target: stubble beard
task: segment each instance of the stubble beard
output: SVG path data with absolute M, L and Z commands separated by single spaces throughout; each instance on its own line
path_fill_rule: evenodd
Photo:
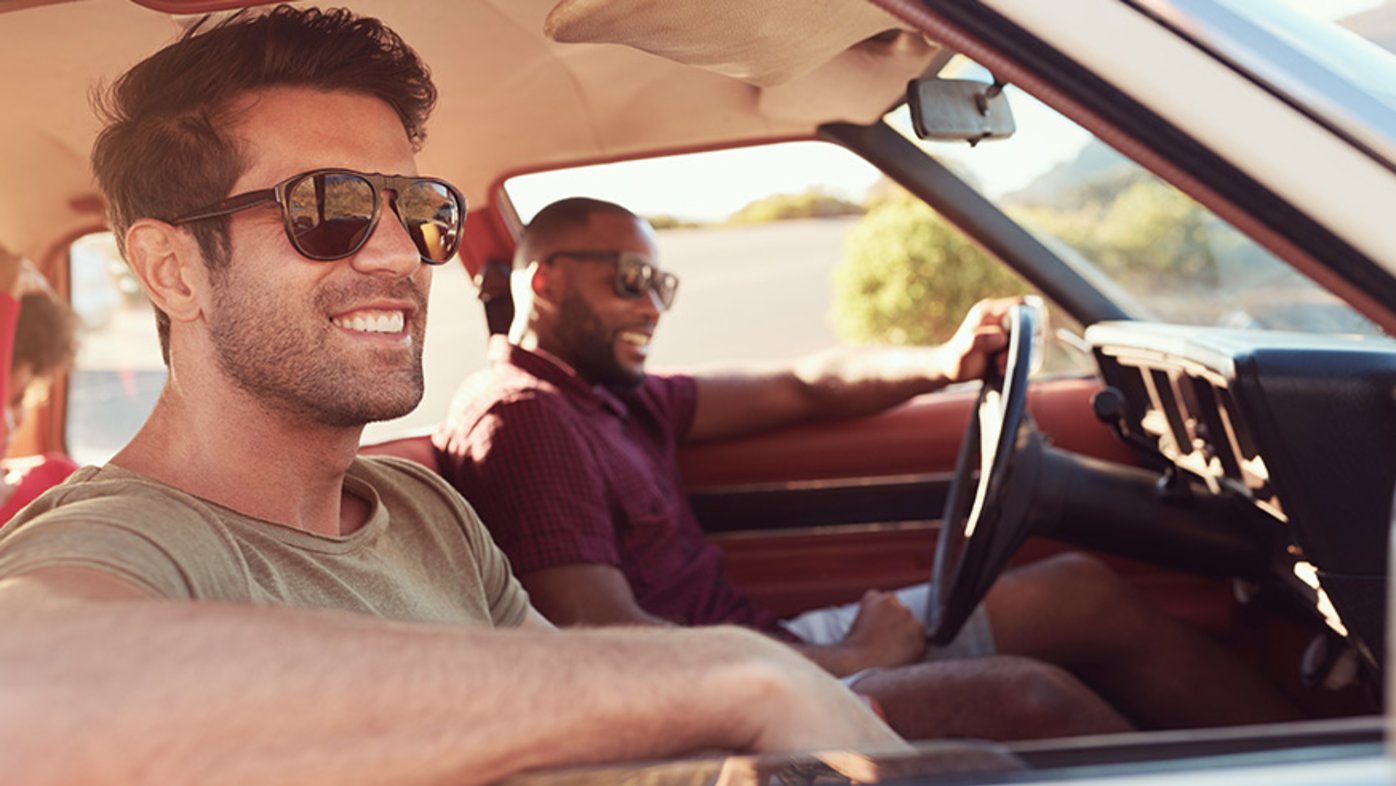
M 209 319 L 210 335 L 220 370 L 238 387 L 256 397 L 273 410 L 332 427 L 355 427 L 408 414 L 420 403 L 424 390 L 422 359 L 426 309 L 426 297 L 411 279 L 390 283 L 366 279 L 319 290 L 308 307 L 277 309 L 286 303 L 270 291 L 257 292 L 222 269 L 214 274 L 213 311 Z M 399 348 L 352 352 L 344 350 L 342 332 L 325 317 L 317 324 L 315 316 L 332 314 L 338 304 L 369 300 L 378 297 L 408 299 L 418 306 L 409 324 L 412 336 L 411 357 L 405 361 Z

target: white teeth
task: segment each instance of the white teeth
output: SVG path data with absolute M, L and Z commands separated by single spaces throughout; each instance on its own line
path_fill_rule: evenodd
M 630 331 L 625 331 L 620 334 L 620 338 L 628 343 L 634 344 L 638 346 L 647 346 L 650 341 L 650 337 L 642 333 Z
M 349 317 L 337 317 L 332 320 L 335 325 L 348 330 L 365 333 L 398 333 L 402 331 L 405 323 L 405 317 L 402 311 L 392 311 L 394 312 L 357 313 Z

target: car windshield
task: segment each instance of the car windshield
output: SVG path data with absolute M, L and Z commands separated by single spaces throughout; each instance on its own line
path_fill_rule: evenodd
M 1391 33 L 1385 16 L 1365 16 L 1358 12 L 1342 20 L 1342 25 L 1321 22 L 1278 0 L 1170 0 L 1166 3 L 1153 1 L 1142 3 L 1213 52 L 1225 52 L 1226 58 L 1255 79 L 1309 111 L 1390 163 L 1396 163 L 1396 57 L 1378 45 L 1384 37 L 1388 46 Z M 1377 3 L 1331 3 L 1328 11 L 1377 5 Z M 1359 33 L 1372 35 L 1374 40 L 1364 39 Z
M 1030 231 L 1087 280 L 1134 318 L 1182 324 L 1322 333 L 1382 334 L 1380 329 L 1341 300 L 1295 270 L 1204 207 L 1117 152 L 1094 135 L 1010 84 L 1005 88 L 1018 130 L 1011 137 L 974 144 L 917 140 L 905 106 L 887 116 L 889 123 L 982 192 L 1001 210 Z M 960 57 L 942 72 L 953 77 L 991 81 L 989 74 L 975 64 Z

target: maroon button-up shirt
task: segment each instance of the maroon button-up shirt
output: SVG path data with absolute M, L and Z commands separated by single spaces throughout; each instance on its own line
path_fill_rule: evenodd
M 677 449 L 692 424 L 697 391 L 692 377 L 650 375 L 634 390 L 615 391 L 589 385 L 570 369 L 547 357 L 518 348 L 497 335 L 489 345 L 490 367 L 470 377 L 455 396 L 449 417 L 432 438 L 443 473 L 475 508 L 519 575 L 550 567 L 586 563 L 614 566 L 628 578 L 640 607 L 652 615 L 685 625 L 732 623 L 783 634 L 773 613 L 754 604 L 726 575 L 720 550 L 707 540 L 687 500 L 678 468 Z

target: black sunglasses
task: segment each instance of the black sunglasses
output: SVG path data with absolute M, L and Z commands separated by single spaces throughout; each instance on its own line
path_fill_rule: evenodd
M 383 192 L 389 192 L 391 207 L 416 247 L 423 263 L 443 264 L 457 251 L 466 214 L 466 200 L 454 186 L 438 178 L 371 174 L 341 169 L 317 169 L 293 176 L 267 189 L 238 194 L 170 221 L 175 225 L 226 215 L 271 202 L 279 205 L 284 227 L 291 244 L 302 255 L 315 261 L 331 261 L 349 257 L 360 250 L 371 236 L 380 217 Z
M 552 264 L 557 257 L 567 257 L 587 261 L 613 262 L 616 266 L 614 288 L 617 295 L 627 299 L 638 299 L 653 290 L 665 312 L 670 309 L 675 299 L 679 281 L 678 276 L 659 268 L 641 253 L 629 251 L 573 251 L 566 250 L 554 252 L 543 259 L 544 264 Z

